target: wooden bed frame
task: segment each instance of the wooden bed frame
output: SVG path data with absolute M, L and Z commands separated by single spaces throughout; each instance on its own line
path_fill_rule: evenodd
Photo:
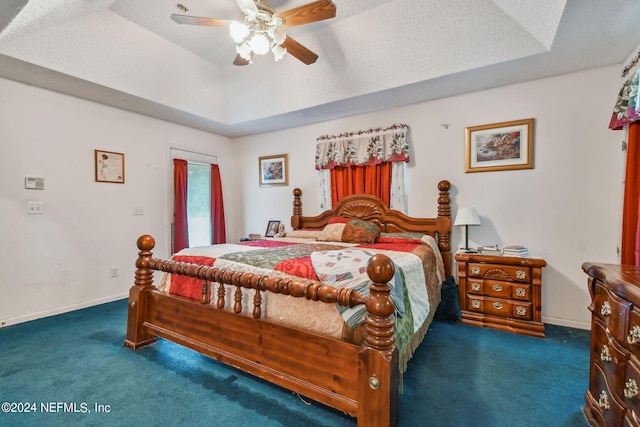
M 372 282 L 369 296 L 365 298 L 352 290 L 336 288 L 312 281 L 278 278 L 152 258 L 151 251 L 155 245 L 154 238 L 146 234 L 138 239 L 139 254 L 136 264 L 135 285 L 130 289 L 127 332 L 124 345 L 133 350 L 152 344 L 160 336 L 356 417 L 359 426 L 393 426 L 398 424 L 398 352 L 394 340 L 394 306 L 388 284 L 394 273 L 393 263 L 386 255 L 374 255 L 368 264 L 367 272 Z M 416 231 L 434 236 L 442 253 L 447 277 L 451 270 L 450 235 L 451 228 L 449 181 L 440 181 L 437 218 L 412 218 L 399 212 L 388 209 L 379 198 L 367 195 L 348 196 L 333 209 L 313 217 L 302 216 L 301 189 L 295 189 L 291 222 L 294 229 L 324 227 L 333 216 L 357 218 L 377 223 L 383 232 Z M 280 293 L 314 301 L 352 307 L 363 303 L 367 310 L 364 342 L 358 345 L 261 318 L 262 292 Z M 203 279 L 201 302 L 159 292 L 153 282 L 153 271 L 162 271 Z M 241 288 L 255 289 L 252 316 L 241 314 Z M 236 286 L 234 308 L 224 308 L 224 288 L 223 284 Z M 217 295 L 216 304 L 210 304 L 211 293 Z

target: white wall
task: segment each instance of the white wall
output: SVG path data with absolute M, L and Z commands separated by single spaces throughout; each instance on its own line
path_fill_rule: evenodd
M 589 328 L 587 278 L 580 268 L 583 261 L 620 262 L 615 251 L 619 243 L 622 193 L 623 161 L 620 144 L 625 134 L 606 129 L 619 86 L 619 67 L 607 67 L 588 71 L 243 138 L 225 138 L 7 80 L 0 79 L 0 140 L 4 155 L 0 161 L 0 293 L 0 322 L 14 323 L 124 297 L 133 280 L 137 236 L 148 233 L 157 237 L 156 255 L 169 256 L 169 144 L 218 154 L 223 182 L 228 239 L 233 240 L 250 232 L 264 233 L 268 219 L 279 219 L 289 224 L 293 187 L 303 188 L 304 214 L 319 214 L 314 162 L 315 138 L 321 135 L 401 123 L 410 125 L 413 153 L 408 172 L 410 216 L 435 216 L 438 179 L 451 180 L 454 211 L 461 205 L 475 206 L 484 224 L 470 229 L 470 244 L 523 244 L 549 262 L 543 273 L 543 321 L 555 324 Z M 535 170 L 464 174 L 465 127 L 535 117 Z M 123 152 L 126 157 L 126 184 L 94 183 L 93 149 Z M 288 153 L 290 186 L 260 188 L 258 184 L 258 156 Z M 45 177 L 45 191 L 24 190 L 24 176 Z M 26 215 L 26 201 L 44 201 L 44 215 Z M 456 228 L 453 235 L 453 247 L 461 246 L 462 232 Z M 145 216 L 133 216 L 134 206 L 144 206 Z M 120 275 L 111 279 L 110 269 L 117 265 Z
M 244 210 L 246 231 L 263 233 L 269 219 L 281 219 L 290 227 L 292 188 L 303 188 L 303 212 L 308 215 L 320 213 L 314 166 L 315 138 L 321 135 L 405 123 L 411 128 L 413 155 L 408 172 L 409 192 L 409 214 L 413 216 L 436 216 L 437 180 L 447 179 L 452 183 L 453 213 L 460 206 L 474 206 L 481 216 L 482 226 L 470 228 L 470 245 L 497 244 L 522 244 L 549 263 L 543 271 L 543 322 L 589 329 L 589 297 L 581 264 L 586 261 L 617 263 L 620 232 L 623 168 L 621 144 L 625 134 L 608 130 L 607 126 L 620 84 L 620 66 L 597 69 L 346 118 L 282 131 L 237 139 L 242 145 L 244 167 L 248 170 L 243 189 L 245 203 L 266 208 Z M 529 170 L 471 173 L 464 173 L 465 127 L 521 119 L 535 117 L 535 169 Z M 289 187 L 258 187 L 257 157 L 283 153 L 289 154 Z M 462 232 L 456 228 L 453 235 L 453 248 L 462 246 Z
M 3 155 L 0 161 L 0 292 L 0 322 L 6 325 L 125 297 L 133 282 L 137 250 L 136 239 L 140 234 L 153 234 L 157 243 L 154 253 L 161 257 L 169 256 L 169 184 L 171 180 L 168 155 L 169 145 L 208 152 L 218 156 L 223 183 L 228 234 L 233 239 L 243 234 L 242 218 L 233 215 L 242 204 L 237 188 L 240 177 L 230 139 L 0 78 L 0 140 Z M 94 149 L 125 153 L 125 184 L 96 183 L 94 179 Z M 44 191 L 24 189 L 25 176 L 45 177 Z M 26 201 L 44 202 L 44 215 L 26 215 Z M 144 207 L 145 216 L 133 216 L 133 209 L 138 206 Z M 119 267 L 119 277 L 111 278 L 111 267 Z

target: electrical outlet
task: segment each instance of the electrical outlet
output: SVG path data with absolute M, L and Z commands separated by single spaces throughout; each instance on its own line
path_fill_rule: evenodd
M 136 207 L 134 207 L 134 212 L 132 213 L 136 216 L 139 216 L 144 215 L 144 207 L 138 206 Z
M 111 277 L 118 277 L 119 274 L 118 267 L 112 267 L 111 270 Z
M 27 213 L 30 214 L 43 214 L 44 212 L 44 207 L 43 202 L 27 202 Z

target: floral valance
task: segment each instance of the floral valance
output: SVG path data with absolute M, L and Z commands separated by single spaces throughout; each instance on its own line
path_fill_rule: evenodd
M 610 129 L 619 130 L 623 128 L 627 124 L 640 120 L 640 102 L 638 89 L 640 78 L 640 70 L 636 70 L 625 82 L 623 86 L 620 90 L 618 96 L 613 112 L 609 126 Z
M 317 138 L 315 169 L 331 169 L 337 166 L 346 166 L 357 165 L 361 166 L 377 164 L 387 162 L 409 162 L 408 126 L 403 124 L 396 124 L 384 129 L 380 128 L 361 131 L 344 133 L 336 136 L 325 135 Z

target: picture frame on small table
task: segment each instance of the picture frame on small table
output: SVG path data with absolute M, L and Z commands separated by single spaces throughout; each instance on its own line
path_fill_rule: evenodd
M 269 220 L 268 225 L 265 233 L 265 237 L 277 237 L 275 236 L 279 233 L 280 225 L 280 221 L 276 220 Z

